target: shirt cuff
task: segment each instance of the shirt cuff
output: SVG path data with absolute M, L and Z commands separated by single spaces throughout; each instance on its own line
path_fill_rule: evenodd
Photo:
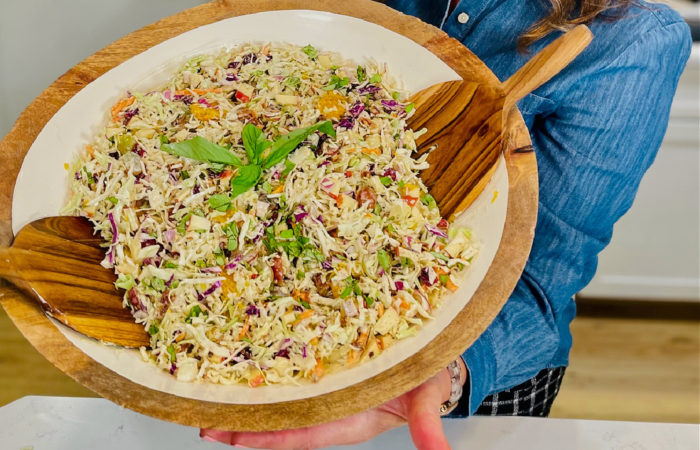
M 464 387 L 464 393 L 457 407 L 449 416 L 452 417 L 465 417 L 473 415 L 479 407 L 483 400 L 490 392 L 494 383 L 496 372 L 496 363 L 494 355 L 492 341 L 488 329 L 478 340 L 469 348 L 465 352 L 462 356 L 467 369 L 467 380 Z

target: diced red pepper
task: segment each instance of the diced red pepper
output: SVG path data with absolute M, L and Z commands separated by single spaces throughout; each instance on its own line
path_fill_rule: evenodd
M 408 205 L 412 207 L 417 203 L 418 199 L 417 197 L 407 196 L 403 196 L 402 198 Z
M 446 219 L 443 218 L 438 222 L 437 227 L 443 230 L 447 230 L 449 226 L 449 224 Z
M 256 279 L 258 277 L 258 273 L 253 273 L 250 278 L 252 279 Z
M 348 170 L 344 172 L 346 173 L 345 174 L 346 178 L 348 178 L 352 176 L 352 171 Z
M 250 101 L 250 98 L 246 95 L 241 92 L 242 91 L 237 90 L 235 93 L 235 98 L 243 102 L 247 102 L 246 103 Z

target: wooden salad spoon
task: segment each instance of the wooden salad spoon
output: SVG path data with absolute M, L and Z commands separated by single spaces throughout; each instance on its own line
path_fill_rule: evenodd
M 592 35 L 586 26 L 579 25 L 550 44 L 502 84 L 502 91 L 472 82 L 455 81 L 438 84 L 417 93 L 411 99 L 418 111 L 407 122 L 414 131 L 426 127 L 428 131 L 417 140 L 420 155 L 437 145 L 428 157 L 429 167 L 420 175 L 441 209 L 442 216 L 450 218 L 470 204 L 481 192 L 492 174 L 502 150 L 503 120 L 519 100 L 556 74 L 575 58 L 591 41 Z M 150 346 L 150 338 L 142 325 L 136 324 L 129 310 L 123 306 L 124 292 L 114 287 L 116 277 L 112 270 L 100 266 L 105 254 L 102 238 L 93 234 L 92 224 L 86 218 L 63 216 L 36 220 L 20 230 L 10 248 L 0 248 L 0 275 L 35 299 L 48 314 L 78 332 L 101 341 L 127 347 Z

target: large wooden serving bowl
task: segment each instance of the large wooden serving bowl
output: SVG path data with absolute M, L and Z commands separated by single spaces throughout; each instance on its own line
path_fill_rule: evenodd
M 129 380 L 102 366 L 75 347 L 49 320 L 35 303 L 7 284 L 0 285 L 0 302 L 23 335 L 49 360 L 61 370 L 98 394 L 118 404 L 151 416 L 192 426 L 234 430 L 269 430 L 301 427 L 340 418 L 380 404 L 411 389 L 436 373 L 472 344 L 497 315 L 519 278 L 530 250 L 536 217 L 538 188 L 536 163 L 527 128 L 516 108 L 504 117 L 503 134 L 498 145 L 503 145 L 509 182 L 508 211 L 501 242 L 490 269 L 469 303 L 450 324 L 422 350 L 388 370 L 358 384 L 312 398 L 260 405 L 225 404 L 188 399 L 150 389 Z M 197 27 L 230 17 L 269 10 L 308 9 L 322 10 L 364 19 L 406 36 L 438 56 L 464 79 L 481 84 L 487 89 L 502 90 L 501 83 L 477 57 L 455 40 L 436 28 L 377 3 L 367 0 L 340 2 L 333 0 L 237 0 L 233 1 L 215 1 L 171 16 L 126 36 L 84 60 L 58 79 L 29 105 L 10 132 L 0 143 L 0 245 L 7 246 L 12 241 L 11 224 L 11 205 L 14 184 L 25 154 L 44 125 L 71 97 L 102 74 L 131 57 L 165 40 Z

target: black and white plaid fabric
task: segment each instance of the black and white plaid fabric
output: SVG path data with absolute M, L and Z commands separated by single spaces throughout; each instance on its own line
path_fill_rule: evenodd
M 553 402 L 558 393 L 566 367 L 559 367 L 541 371 L 533 378 L 513 388 L 490 395 L 485 398 L 475 413 L 477 415 L 539 416 L 544 417 L 548 416 Z

